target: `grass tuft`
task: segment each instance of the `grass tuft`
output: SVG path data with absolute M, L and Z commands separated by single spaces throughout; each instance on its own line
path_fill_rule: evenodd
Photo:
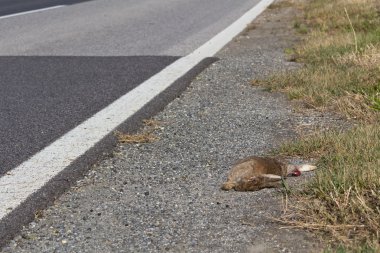
M 377 125 L 359 126 L 347 132 L 334 132 L 320 133 L 302 140 L 284 145 L 279 151 L 280 155 L 311 157 L 319 157 L 315 179 L 297 196 L 295 207 L 300 215 L 297 224 L 301 224 L 306 227 L 312 227 L 330 234 L 338 241 L 346 243 L 365 243 L 375 247 L 380 245 L 380 192 L 380 129 Z

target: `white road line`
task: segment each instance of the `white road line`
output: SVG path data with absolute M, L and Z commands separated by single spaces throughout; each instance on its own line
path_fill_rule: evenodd
M 76 159 L 82 155 L 108 134 L 134 114 L 141 108 L 167 88 L 174 82 L 207 57 L 211 57 L 215 54 L 238 34 L 270 4 L 274 0 L 263 0 L 231 25 L 193 52 L 185 57 L 179 59 L 164 69 L 93 116 L 80 125 L 67 133 L 35 155 L 23 163 L 0 178 L 0 220 L 23 202 L 32 194 L 37 191 L 60 172 L 62 171 Z
M 55 6 L 44 8 L 28 11 L 16 13 L 2 16 L 0 16 L 0 19 L 2 19 L 18 16 L 28 14 L 39 12 L 55 9 L 63 7 L 65 7 L 65 5 L 59 5 Z

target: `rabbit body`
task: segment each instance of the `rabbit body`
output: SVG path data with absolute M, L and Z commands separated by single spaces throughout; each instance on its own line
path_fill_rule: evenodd
M 253 156 L 237 162 L 232 168 L 228 176 L 227 182 L 222 185 L 221 189 L 225 190 L 229 190 L 233 189 L 237 191 L 256 191 L 263 188 L 278 187 L 281 180 L 295 171 L 309 171 L 315 169 L 315 166 L 306 164 L 297 166 L 295 165 L 287 164 L 271 157 L 265 157 Z

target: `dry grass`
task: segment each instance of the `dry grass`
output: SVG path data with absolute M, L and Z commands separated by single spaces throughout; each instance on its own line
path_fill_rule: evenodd
M 145 119 L 147 120 L 143 120 L 143 123 L 146 128 L 145 129 L 142 133 L 132 134 L 128 134 L 117 131 L 114 133 L 117 138 L 119 143 L 139 144 L 142 143 L 151 143 L 156 141 L 159 139 L 153 133 L 153 131 L 159 128 L 161 128 L 160 127 L 162 123 L 159 121 L 151 119 Z
M 287 73 L 277 75 L 269 79 L 259 82 L 259 84 L 264 84 L 274 90 L 279 90 L 287 93 L 290 99 L 295 99 L 302 100 L 311 107 L 321 110 L 335 110 L 343 114 L 350 119 L 357 119 L 362 121 L 371 122 L 379 121 L 379 111 L 372 109 L 376 104 L 376 99 L 380 98 L 380 70 L 379 65 L 371 64 L 378 60 L 372 55 L 364 55 L 350 58 L 349 55 L 334 58 L 335 64 L 323 63 L 317 66 L 309 66 L 299 70 L 291 75 Z M 346 64 L 348 60 L 351 64 Z
M 352 65 L 356 66 L 361 67 L 366 70 L 370 70 L 374 67 L 380 68 L 380 48 L 369 44 L 363 49 L 361 54 L 358 54 L 354 52 L 349 53 L 333 58 L 334 61 L 337 66 L 346 65 Z
M 282 91 L 288 94 L 289 98 L 301 101 L 310 108 L 321 110 L 334 110 L 360 123 L 359 127 L 346 132 L 317 133 L 302 140 L 285 145 L 278 151 L 280 155 L 318 158 L 316 177 L 300 192 L 293 192 L 289 200 L 288 208 L 294 211 L 291 217 L 284 217 L 283 222 L 290 226 L 299 227 L 321 232 L 328 235 L 326 239 L 336 246 L 342 245 L 327 252 L 380 252 L 380 102 L 380 0 L 311 0 L 309 1 L 294 1 L 298 8 L 303 10 L 304 16 L 296 20 L 294 26 L 299 33 L 305 34 L 304 41 L 291 52 L 294 60 L 303 64 L 303 68 L 290 73 L 280 73 L 266 80 L 254 80 L 253 85 L 264 85 L 270 89 Z
M 304 5 L 297 3 L 305 12 L 304 17 L 296 22 L 297 28 L 306 27 L 304 30 L 308 31 L 303 44 L 296 47 L 293 58 L 297 61 L 303 63 L 305 67 L 290 74 L 286 73 L 276 75 L 264 81 L 253 81 L 274 90 L 279 90 L 287 93 L 291 99 L 302 100 L 311 107 L 321 110 L 336 110 L 349 118 L 371 123 L 380 122 L 379 106 L 380 94 L 380 1 L 372 0 L 313 0 L 307 1 Z
M 151 119 L 147 119 L 143 120 L 144 127 L 145 126 L 150 127 L 154 129 L 158 129 L 162 124 L 162 122 L 157 120 Z
M 293 196 L 293 207 L 298 215 L 297 221 L 286 220 L 292 225 L 328 232 L 336 242 L 352 245 L 365 243 L 374 247 L 379 247 L 380 243 L 380 130 L 378 125 L 368 125 L 359 127 L 343 133 L 332 132 L 328 133 L 321 133 L 303 140 L 283 146 L 279 151 L 283 155 L 310 157 L 319 157 L 318 168 L 315 179 L 310 183 L 304 191 Z
M 141 143 L 151 143 L 157 140 L 157 137 L 154 135 L 150 133 L 132 134 L 125 134 L 120 132 L 116 132 L 115 134 L 118 139 L 119 142 L 122 143 L 138 144 Z

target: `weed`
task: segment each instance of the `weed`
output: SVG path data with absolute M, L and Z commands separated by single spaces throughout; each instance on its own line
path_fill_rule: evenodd
M 378 111 L 380 111 L 380 96 L 378 93 L 377 96 L 372 99 L 373 100 L 372 105 L 373 103 L 372 108 Z
M 295 53 L 295 50 L 292 48 L 285 48 L 284 53 L 288 55 L 291 55 Z

